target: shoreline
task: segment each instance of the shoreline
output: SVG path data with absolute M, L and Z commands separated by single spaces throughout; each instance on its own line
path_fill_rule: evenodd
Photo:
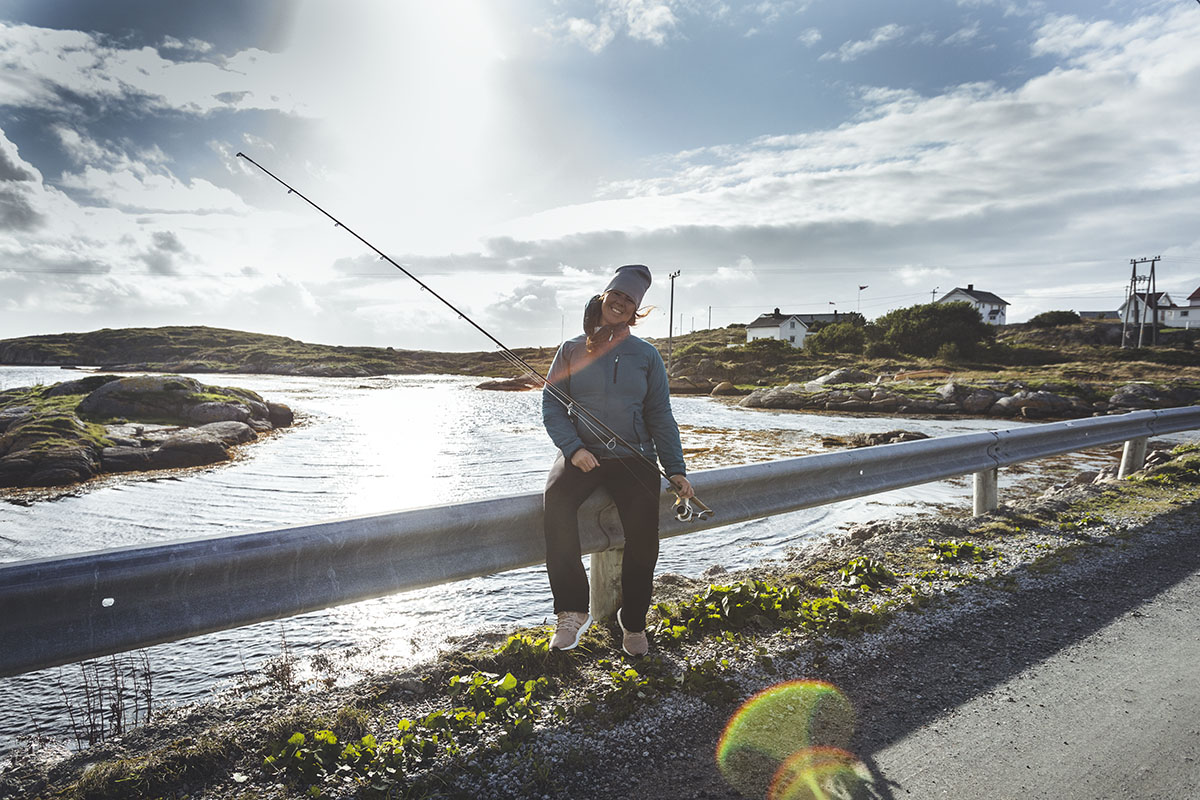
M 381 741 L 396 734 L 397 718 L 418 719 L 447 703 L 442 686 L 450 675 L 479 670 L 528 678 L 547 675 L 554 683 L 553 698 L 542 698 L 533 734 L 509 751 L 497 749 L 493 733 L 485 733 L 459 757 L 439 756 L 415 771 L 414 776 L 451 793 L 430 796 L 519 797 L 526 785 L 551 796 L 598 797 L 621 787 L 620 778 L 648 777 L 638 764 L 611 759 L 612 750 L 656 742 L 664 754 L 679 753 L 678 726 L 712 738 L 712 720 L 726 718 L 755 687 L 797 677 L 818 677 L 842 686 L 858 662 L 897 652 L 889 642 L 926 631 L 937 616 L 970 614 L 977 605 L 1005 601 L 1094 561 L 1116 558 L 1163 535 L 1151 522 L 1184 513 L 1200 495 L 1195 485 L 1195 447 L 1184 452 L 1182 472 L 1155 466 L 1151 474 L 1185 476 L 1176 485 L 1159 478 L 1050 490 L 1040 498 L 1016 501 L 978 519 L 942 511 L 855 527 L 751 569 L 730 573 L 714 567 L 704 574 L 724 585 L 756 581 L 794 588 L 812 599 L 847 589 L 837 573 L 854 559 L 873 558 L 894 573 L 937 573 L 900 582 L 916 591 L 881 584 L 875 593 L 849 593 L 844 603 L 852 614 L 816 626 L 739 624 L 732 617 L 711 634 L 674 641 L 663 630 L 652 636 L 652 660 L 632 661 L 621 656 L 612 626 L 598 625 L 577 654 L 547 654 L 533 646 L 545 629 L 524 633 L 524 645 L 513 646 L 514 638 L 482 636 L 442 655 L 438 661 L 372 677 L 351 687 L 307 693 L 273 691 L 265 685 L 215 705 L 176 709 L 160 722 L 52 765 L 40 764 L 32 753 L 23 765 L 0 775 L 0 796 L 42 796 L 68 788 L 90 763 L 88 787 L 142 787 L 146 794 L 187 791 L 192 797 L 219 800 L 241 796 L 298 797 L 307 789 L 286 776 L 266 774 L 260 765 L 274 738 L 329 727 L 343 742 L 373 731 Z M 969 541 L 998 552 L 1001 557 L 934 562 L 927 541 Z M 669 757 L 651 779 L 664 797 L 706 796 L 679 791 L 702 777 L 672 765 Z M 667 574 L 656 580 L 656 600 L 686 603 L 709 582 Z M 577 754 L 567 786 L 550 786 L 540 769 L 568 750 Z M 668 687 L 657 678 L 712 663 L 694 682 L 708 685 L 708 692 Z M 631 702 L 627 685 L 613 677 L 628 668 L 638 670 L 644 699 Z M 349 796 L 350 785 L 321 779 L 329 797 Z M 470 786 L 485 775 L 499 779 L 486 790 L 469 796 Z M 439 773 L 456 776 L 457 783 L 433 780 Z M 582 712 L 590 703 L 600 710 L 588 716 Z M 567 723 L 549 711 L 561 708 Z M 213 751 L 214 736 L 225 744 Z M 591 764 L 590 753 L 607 767 Z

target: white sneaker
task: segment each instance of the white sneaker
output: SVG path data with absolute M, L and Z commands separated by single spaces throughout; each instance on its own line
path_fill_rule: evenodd
M 567 651 L 573 649 L 577 646 L 592 622 L 592 618 L 590 614 L 583 612 L 564 611 L 557 614 L 557 623 L 555 633 L 550 643 L 550 649 Z
M 623 634 L 622 649 L 628 656 L 637 657 L 645 656 L 648 652 L 648 638 L 645 630 L 638 632 L 632 632 L 626 629 L 621 619 L 621 608 L 617 613 L 617 620 Z

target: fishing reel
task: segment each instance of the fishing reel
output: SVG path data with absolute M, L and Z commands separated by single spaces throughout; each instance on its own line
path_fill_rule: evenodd
M 712 517 L 714 512 L 696 497 L 691 498 L 701 510 L 694 511 L 690 501 L 677 495 L 676 500 L 673 506 L 673 510 L 676 520 L 680 522 L 699 521 L 704 521 Z

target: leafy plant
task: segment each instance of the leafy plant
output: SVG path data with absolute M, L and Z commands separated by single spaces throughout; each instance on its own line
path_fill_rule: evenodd
M 991 547 L 967 541 L 951 540 L 936 542 L 929 538 L 928 543 L 935 551 L 934 560 L 940 562 L 970 561 L 976 563 L 981 563 L 986 560 L 999 557 L 999 551 Z
M 896 576 L 889 570 L 877 561 L 868 557 L 859 557 L 850 560 L 839 572 L 844 585 L 851 587 L 863 586 L 873 588 L 896 582 Z

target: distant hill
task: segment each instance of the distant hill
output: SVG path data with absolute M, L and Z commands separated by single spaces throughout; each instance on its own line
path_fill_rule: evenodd
M 199 326 L 173 326 L 154 328 L 101 329 L 97 331 L 34 336 L 0 340 L 0 365 L 95 366 L 116 371 L 279 374 L 342 377 L 388 374 L 458 374 L 488 376 L 506 376 L 518 373 L 498 352 L 453 353 L 370 347 L 346 347 L 306 343 L 286 337 Z M 536 368 L 546 370 L 555 351 L 551 348 L 525 348 L 514 351 Z

